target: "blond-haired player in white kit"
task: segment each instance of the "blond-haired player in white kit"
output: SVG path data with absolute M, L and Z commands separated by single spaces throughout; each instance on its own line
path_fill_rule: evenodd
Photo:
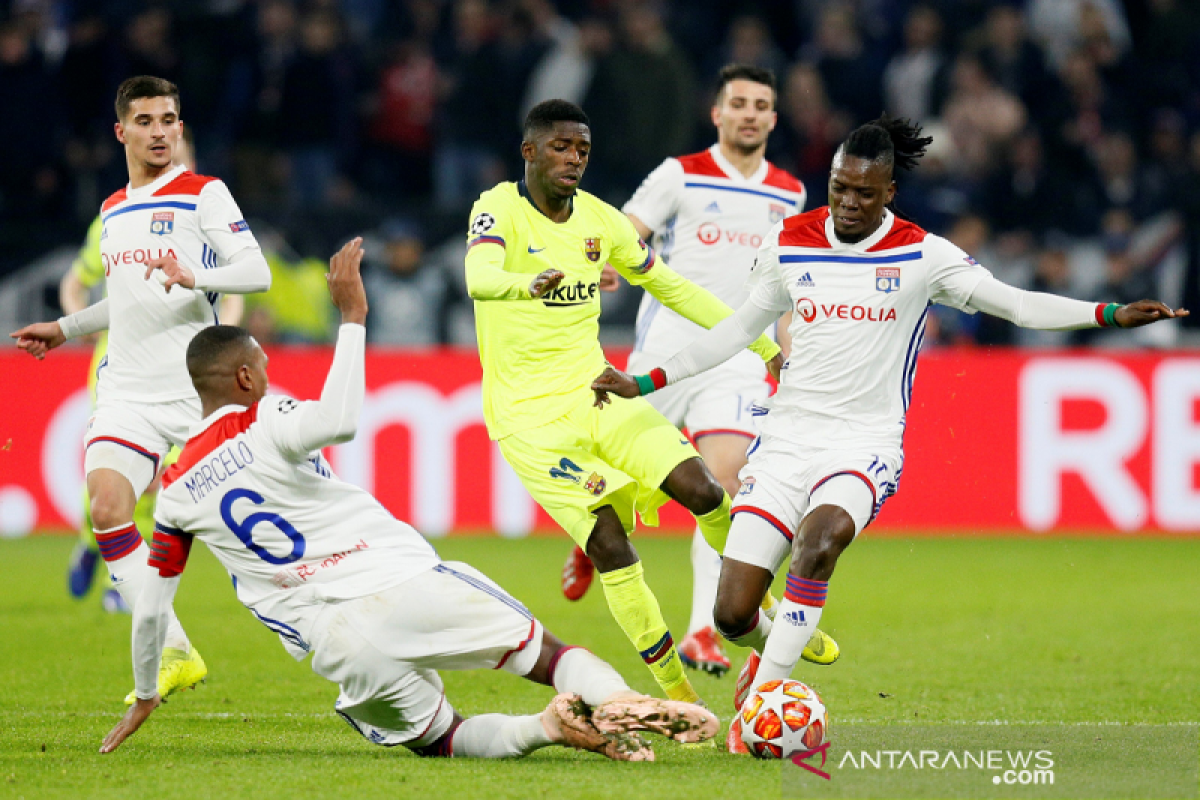
M 896 490 L 903 463 L 902 440 L 928 308 L 934 302 L 972 313 L 981 310 L 1024 327 L 1062 330 L 1101 326 L 1128 328 L 1188 314 L 1155 301 L 1103 305 L 1017 289 L 1001 282 L 954 244 L 896 216 L 889 207 L 895 194 L 894 168 L 912 169 L 930 142 L 914 124 L 884 116 L 853 131 L 834 156 L 828 188 L 829 205 L 785 220 L 766 236 L 752 273 L 750 298 L 736 313 L 645 376 L 634 377 L 609 369 L 594 384 L 598 403 L 607 402 L 606 392 L 632 398 L 721 364 L 786 312 L 791 311 L 792 352 L 742 477 L 725 550 L 715 615 L 734 643 L 754 648 L 735 686 L 735 704 L 739 709 L 752 686 L 789 676 L 823 611 L 829 582 L 839 557 Z M 758 611 L 758 597 L 790 555 L 787 590 L 773 622 Z M 744 752 L 737 716 L 726 743 L 732 751 Z
M 764 158 L 768 138 L 776 123 L 776 79 L 770 69 L 734 64 L 720 69 L 710 118 L 719 135 L 717 143 L 698 153 L 667 159 L 649 175 L 623 209 L 639 233 L 681 274 L 735 308 L 747 298 L 745 283 L 762 239 L 777 222 L 803 210 L 807 192 L 800 181 Z M 687 429 L 706 465 L 732 498 L 739 488 L 738 473 L 746 462 L 746 449 L 757 434 L 756 411 L 770 394 L 763 361 L 747 351 L 712 370 L 648 397 L 649 402 L 677 427 Z M 731 667 L 715 630 L 712 610 L 716 597 L 721 558 L 697 528 L 692 541 L 693 601 L 687 636 L 680 642 L 679 653 L 685 665 L 720 676 Z M 631 373 L 649 370 L 701 335 L 705 330 L 669 309 L 648 294 L 643 297 L 637 319 L 635 348 L 626 367 Z M 563 592 L 572 601 L 582 597 L 590 584 L 592 564 L 577 546 L 563 570 Z M 805 656 L 819 663 L 830 663 L 838 657 L 836 642 L 820 634 Z
M 183 445 L 188 428 L 199 418 L 200 405 L 183 363 L 186 346 L 196 332 L 216 323 L 220 293 L 253 293 L 270 288 L 270 269 L 228 189 L 219 179 L 197 175 L 175 162 L 183 131 L 178 90 L 173 83 L 156 77 L 140 76 L 123 81 L 117 92 L 115 133 L 125 150 L 130 184 L 103 202 L 101 248 L 108 297 L 94 305 L 50 323 L 30 325 L 12 334 L 18 346 L 38 358 L 69 339 L 108 329 L 109 351 L 99 370 L 95 408 L 85 439 L 85 472 L 96 543 L 123 598 L 133 609 L 150 574 L 147 548 L 132 519 L 137 500 L 150 484 L 171 444 Z M 163 696 L 198 683 L 207 674 L 207 667 L 172 614 L 158 686 Z
M 365 326 L 367 302 L 360 275 L 361 239 L 354 239 L 330 260 L 329 295 L 343 316 L 334 357 L 319 402 L 268 395 L 267 356 L 243 329 L 219 325 L 200 332 L 187 348 L 187 367 L 201 400 L 203 419 L 194 426 L 178 462 L 167 470 L 158 502 L 150 565 L 155 571 L 134 611 L 133 652 L 137 702 L 104 741 L 101 752 L 110 752 L 140 726 L 160 701 L 153 679 L 167 629 L 169 608 L 195 537 L 204 541 L 233 578 L 237 596 L 298 661 L 311 652 L 313 671 L 341 686 L 335 709 L 356 731 L 377 745 L 404 745 L 420 755 L 494 758 L 520 756 L 554 743 L 595 751 L 618 760 L 652 760 L 653 753 L 637 731 L 653 731 L 689 743 L 711 738 L 719 727 L 715 715 L 699 706 L 635 694 L 609 665 L 584 649 L 564 646 L 520 603 L 478 571 L 463 563 L 442 561 L 419 532 L 392 517 L 367 491 L 337 479 L 321 455 L 321 448 L 353 439 L 365 392 Z M 446 698 L 437 669 L 501 669 L 556 688 L 560 693 L 541 714 L 527 716 L 488 714 L 463 720 Z

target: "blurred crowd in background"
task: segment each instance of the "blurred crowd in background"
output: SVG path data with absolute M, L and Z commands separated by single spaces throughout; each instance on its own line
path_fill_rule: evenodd
M 1188 0 L 455 0 L 4 0 L 0 13 L 0 283 L 55 248 L 77 247 L 103 199 L 127 182 L 122 150 L 113 137 L 115 87 L 130 74 L 150 74 L 176 81 L 182 92 L 182 117 L 195 136 L 199 172 L 224 178 L 268 253 L 276 278 L 271 293 L 248 300 L 248 324 L 264 342 L 329 341 L 336 321 L 323 287 L 326 258 L 340 239 L 370 231 L 367 272 L 374 342 L 416 345 L 474 342 L 461 275 L 467 212 L 479 192 L 502 180 L 520 178 L 520 122 L 528 107 L 557 96 L 580 103 L 591 117 L 594 148 L 583 188 L 620 206 L 663 158 L 703 149 L 716 140 L 708 115 L 716 70 L 733 61 L 768 67 L 779 77 L 778 122 L 767 156 L 805 181 L 809 208 L 823 205 L 830 158 L 847 132 L 884 111 L 920 122 L 935 141 L 916 173 L 899 175 L 898 208 L 925 228 L 954 240 L 1002 279 L 1027 288 L 1123 302 L 1154 295 L 1196 309 L 1200 295 L 1200 3 Z M 931 343 L 1088 344 L 1081 334 L 1030 334 L 994 320 L 942 312 L 929 336 Z M 637 300 L 629 287 L 605 301 L 604 329 L 617 341 L 630 329 Z

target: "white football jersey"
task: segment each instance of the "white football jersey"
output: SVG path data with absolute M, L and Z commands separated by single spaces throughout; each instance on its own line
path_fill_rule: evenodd
M 185 365 L 186 346 L 198 331 L 217 322 L 218 294 L 174 286 L 168 294 L 156 278 L 144 279 L 148 261 L 170 254 L 195 274 L 224 265 L 239 252 L 259 246 L 225 184 L 218 179 L 197 175 L 180 165 L 146 186 L 122 189 L 103 202 L 101 250 L 110 305 L 108 353 L 100 368 L 97 395 L 106 399 L 152 402 L 174 400 L 196 396 Z
M 879 230 L 859 243 L 845 245 L 836 238 L 827 206 L 785 220 L 768 234 L 752 270 L 750 302 L 764 309 L 795 312 L 789 330 L 794 344 L 778 391 L 769 402 L 770 412 L 761 420 L 761 433 L 818 448 L 851 448 L 901 442 L 929 306 L 936 303 L 974 313 L 967 303 L 978 283 L 991 274 L 957 246 L 886 211 Z
M 747 297 L 746 280 L 757 250 L 774 224 L 803 210 L 806 194 L 802 182 L 765 160 L 753 176 L 744 177 L 714 146 L 699 153 L 666 160 L 647 177 L 623 209 L 655 232 L 653 247 L 676 271 L 736 309 Z M 703 333 L 703 329 L 663 306 L 649 294 L 644 295 L 638 312 L 635 351 L 670 357 Z M 735 356 L 758 374 L 765 375 L 765 367 L 757 356 L 749 352 Z
M 299 659 L 308 651 L 316 604 L 368 596 L 404 582 L 439 563 L 436 552 L 414 528 L 394 518 L 369 492 L 338 479 L 320 453 L 303 451 L 297 418 L 305 403 L 281 396 L 267 396 L 252 407 L 226 406 L 196 425 L 177 463 L 165 472 L 156 508 L 157 527 L 168 534 L 201 538 L 232 576 L 239 600 L 280 637 L 287 649 Z

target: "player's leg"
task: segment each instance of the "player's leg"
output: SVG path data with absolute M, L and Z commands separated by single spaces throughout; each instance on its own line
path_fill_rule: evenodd
M 435 669 L 499 669 L 547 683 L 579 683 L 599 703 L 629 690 L 609 666 L 582 651 L 572 654 L 556 639 L 546 637 L 542 627 L 517 600 L 469 565 L 449 561 L 423 573 L 401 585 L 372 596 L 327 607 L 312 624 L 313 670 L 342 687 L 336 710 L 366 739 L 380 745 L 403 744 L 421 755 L 494 758 L 523 756 L 541 747 L 557 744 L 595 751 L 619 760 L 650 760 L 653 752 L 627 726 L 617 735 L 602 734 L 591 722 L 589 708 L 577 694 L 560 694 L 538 715 L 487 714 L 463 719 L 446 700 L 442 683 Z M 566 672 L 555 678 L 555 656 Z
M 539 428 L 514 434 L 499 441 L 501 451 L 528 491 L 595 563 L 610 611 L 669 698 L 693 702 L 698 698 L 685 674 L 657 600 L 645 582 L 642 565 L 628 537 L 635 525 L 635 511 L 651 515 L 667 498 L 649 484 L 640 484 L 609 457 L 606 438 L 616 435 L 629 436 L 652 454 L 649 460 L 666 458 L 669 465 L 658 474 L 662 475 L 680 459 L 697 455 L 688 442 L 646 403 L 633 401 L 606 407 L 603 413 L 584 403 L 574 413 Z
M 755 679 L 755 683 L 788 678 L 817 627 L 824 608 L 829 582 L 840 556 L 877 512 L 884 499 L 894 491 L 900 463 L 899 452 L 882 457 L 858 453 L 825 453 L 813 459 L 811 473 L 802 480 L 811 481 L 810 501 L 794 539 L 785 594 L 776 615 L 776 623 L 769 635 Z
M 144 586 L 154 575 L 148 564 L 149 550 L 133 520 L 137 500 L 152 482 L 170 445 L 159 429 L 164 423 L 184 431 L 199 416 L 198 403 L 185 402 L 150 405 L 106 404 L 102 401 L 98 406 L 90 424 L 85 457 L 85 469 L 92 518 L 97 544 L 115 585 L 130 608 L 135 608 Z M 207 674 L 207 668 L 199 654 L 191 645 L 172 608 L 169 619 L 158 689 L 163 697 L 198 684 Z M 126 703 L 133 704 L 133 692 L 126 697 Z
M 698 525 L 693 534 L 690 551 L 693 579 L 692 607 L 687 634 L 680 646 L 680 653 L 685 665 L 721 676 L 730 668 L 730 662 L 723 649 L 714 624 L 713 612 L 721 570 L 721 554 L 709 544 Z M 705 428 L 692 427 L 699 432 L 693 438 L 705 464 L 730 498 L 736 493 L 739 485 L 738 472 L 745 463 L 745 452 L 754 435 L 735 431 L 719 432 L 710 425 Z M 737 405 L 737 397 L 733 396 L 726 404 Z
M 686 414 L 694 395 L 694 383 L 689 380 L 665 388 L 647 397 L 646 401 L 676 428 L 684 427 Z M 564 597 L 573 601 L 581 599 L 590 587 L 594 576 L 594 565 L 580 546 L 576 545 L 564 565 L 562 573 L 562 586 Z M 662 357 L 643 352 L 635 352 L 630 355 L 628 369 L 635 372 L 645 372 L 662 361 L 669 353 Z M 706 575 L 711 574 L 715 592 L 715 574 L 710 561 Z M 719 555 L 716 569 L 719 572 Z
M 611 613 L 634 646 L 669 699 L 695 703 L 700 699 L 685 674 L 672 637 L 664 619 L 657 599 L 645 581 L 643 566 L 615 510 L 610 505 L 595 510 L 595 525 L 586 542 L 586 552 L 597 568 Z

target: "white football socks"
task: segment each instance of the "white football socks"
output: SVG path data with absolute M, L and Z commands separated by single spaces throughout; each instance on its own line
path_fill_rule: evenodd
M 113 584 L 131 609 L 135 609 L 143 589 L 149 580 L 155 577 L 155 571 L 148 564 L 150 550 L 134 529 L 134 533 L 138 536 L 138 542 L 131 552 L 113 561 L 106 561 L 106 565 L 112 577 Z M 190 647 L 189 641 L 172 607 L 164 646 L 188 651 Z M 96 531 L 97 541 L 101 542 L 104 538 L 129 526 L 121 526 L 111 531 Z
M 498 714 L 485 714 L 465 719 L 453 734 L 451 742 L 451 752 L 454 757 L 494 758 L 520 757 L 553 743 L 543 726 L 541 715 L 513 716 Z
M 694 533 L 691 548 L 691 561 L 693 570 L 693 592 L 691 617 L 687 633 L 691 634 L 705 627 L 715 627 L 713 614 L 721 568 L 721 555 L 707 542 L 698 527 Z
M 550 667 L 550 678 L 553 686 L 558 693 L 572 693 L 580 695 L 588 705 L 597 706 L 616 695 L 634 693 L 613 667 L 584 648 L 572 646 L 560 650 Z
M 762 653 L 762 659 L 755 677 L 756 686 L 771 680 L 789 678 L 819 623 L 826 597 L 828 582 L 801 578 L 790 573 L 787 577 L 787 589 L 775 616 L 774 624 Z

